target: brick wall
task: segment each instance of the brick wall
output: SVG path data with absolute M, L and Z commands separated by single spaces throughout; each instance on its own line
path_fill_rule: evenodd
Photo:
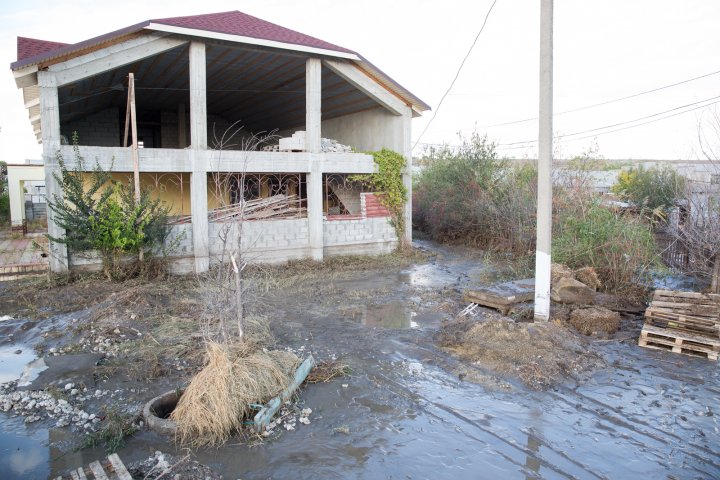
M 242 249 L 248 260 L 275 263 L 309 256 L 309 230 L 307 217 L 298 219 L 285 219 L 254 221 L 245 221 L 242 226 Z M 212 261 L 219 261 L 231 253 L 237 242 L 239 228 L 237 224 L 217 222 L 209 222 L 209 244 Z M 227 242 L 223 243 L 223 238 L 228 238 Z
M 108 147 L 115 147 L 120 146 L 121 138 L 121 132 L 119 114 L 119 108 L 113 107 L 71 122 L 65 123 L 61 125 L 61 134 L 65 136 L 71 145 L 73 132 L 77 131 L 80 144 L 84 145 Z
M 394 228 L 387 217 L 371 217 L 373 218 L 349 219 L 345 220 L 341 219 L 328 220 L 324 221 L 324 242 L 326 255 L 369 254 L 387 253 L 393 250 L 397 244 L 397 238 Z

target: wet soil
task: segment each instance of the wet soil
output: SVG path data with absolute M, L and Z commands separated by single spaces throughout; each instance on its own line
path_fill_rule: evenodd
M 423 262 L 335 275 L 309 275 L 300 283 L 271 289 L 248 308 L 269 319 L 278 343 L 300 354 L 311 352 L 320 360 L 338 360 L 352 368 L 349 376 L 307 386 L 300 392 L 299 408 L 312 408 L 309 424 L 275 434 L 254 445 L 231 442 L 223 447 L 194 451 L 192 457 L 228 478 L 258 479 L 277 478 L 714 478 L 720 477 L 720 428 L 716 411 L 720 392 L 718 366 L 707 360 L 640 348 L 636 345 L 640 324 L 637 316 L 623 315 L 619 332 L 601 340 L 590 338 L 585 348 L 603 359 L 605 365 L 583 378 L 568 377 L 541 392 L 527 387 L 512 374 L 495 374 L 483 365 L 462 361 L 435 345 L 439 327 L 461 309 L 462 289 L 507 279 L 477 251 L 416 242 L 431 255 Z M 46 421 L 24 424 L 21 417 L 0 413 L 0 478 L 46 478 L 105 456 L 101 448 L 74 450 L 82 434 Z M 2 332 L 15 334 L 0 344 L 0 368 L 6 376 L 19 376 L 21 361 L 3 363 L 9 349 L 26 351 L 42 340 L 47 348 L 76 340 L 78 334 L 41 336 L 66 328 L 76 318 L 93 319 L 97 308 L 82 304 L 75 313 L 69 305 L 54 311 L 52 304 L 36 318 L 17 310 Z M 107 373 L 87 388 L 109 390 L 117 395 L 86 403 L 87 412 L 114 402 L 132 410 L 157 394 L 173 388 L 188 379 L 193 369 L 177 370 L 180 361 L 152 380 Z M 146 459 L 157 450 L 185 457 L 170 440 L 143 429 L 118 452 L 127 463 Z M 168 308 L 175 318 L 184 318 L 166 285 L 167 305 L 158 300 L 147 308 L 149 318 Z M 130 338 L 131 315 L 143 315 L 130 302 L 112 314 L 127 313 L 118 329 Z M 96 301 L 105 308 L 110 294 L 100 291 Z M 124 361 L 122 342 L 113 361 Z

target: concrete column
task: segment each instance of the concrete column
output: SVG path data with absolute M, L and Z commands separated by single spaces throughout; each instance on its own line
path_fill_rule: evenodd
M 409 106 L 403 115 L 402 122 L 403 148 L 401 151 L 406 160 L 406 169 L 403 175 L 403 183 L 407 191 L 408 196 L 404 213 L 406 229 L 405 230 L 405 241 L 409 247 L 412 243 L 412 149 L 411 130 L 412 112 Z
M 207 149 L 207 114 L 206 91 L 206 55 L 204 43 L 194 41 L 190 43 L 189 54 L 190 108 L 190 137 L 191 148 L 189 154 L 193 170 L 191 176 L 191 208 L 195 272 L 200 273 L 209 270 L 209 233 L 207 199 L 207 175 L 208 169 L 207 158 L 200 152 Z
M 323 260 L 323 251 L 324 247 L 323 238 L 323 197 L 321 161 L 318 159 L 311 160 L 311 173 L 306 174 L 307 202 L 307 206 L 311 255 L 312 259 L 318 261 Z
M 63 193 L 54 175 L 59 175 L 60 171 L 56 158 L 56 154 L 60 147 L 60 128 L 58 94 L 54 73 L 45 71 L 38 71 L 38 82 L 40 93 L 41 125 L 42 133 L 43 157 L 45 169 L 46 195 L 53 201 L 62 201 Z M 65 245 L 51 241 L 49 246 L 50 252 L 50 270 L 57 273 L 68 272 L 68 253 Z M 66 231 L 56 223 L 54 213 L 48 208 L 47 216 L 48 234 L 53 237 L 60 238 L 65 236 Z
M 206 159 L 202 156 L 201 152 L 195 149 L 190 149 L 189 154 L 193 169 L 191 176 L 190 188 L 191 200 L 192 232 L 195 272 L 200 273 L 207 271 L 209 268 L 209 229 L 208 216 L 207 175 L 208 167 Z
M 177 124 L 178 144 L 178 148 L 183 149 L 187 147 L 186 132 L 186 108 L 184 103 L 182 103 L 177 105 L 177 116 L 178 120 Z
M 534 318 L 537 321 L 548 321 L 550 314 L 551 262 L 552 206 L 552 140 L 553 90 L 553 0 L 541 0 L 539 96 L 539 136 L 537 224 L 535 290 Z
M 321 149 L 321 71 L 322 65 L 320 59 L 316 58 L 308 58 L 306 62 L 306 151 L 312 153 L 320 153 Z
M 206 62 L 205 43 L 194 41 L 190 43 L 189 54 L 190 106 L 190 112 L 191 146 L 194 148 L 199 148 L 203 149 L 207 148 L 207 115 L 206 92 Z

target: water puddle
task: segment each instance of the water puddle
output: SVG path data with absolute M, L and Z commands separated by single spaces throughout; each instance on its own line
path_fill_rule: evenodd
M 26 428 L 22 417 L 9 418 L 3 415 L 0 419 L 0 478 L 7 479 L 15 478 L 42 479 L 49 477 L 50 453 L 49 444 L 49 434 L 47 429 L 38 429 Z
M 356 322 L 369 327 L 378 327 L 388 329 L 402 329 L 419 328 L 420 325 L 415 321 L 416 313 L 410 310 L 405 302 L 398 301 L 376 306 L 375 305 L 369 306 L 364 305 L 351 309 L 345 312 Z
M 11 381 L 17 380 L 23 375 L 25 370 L 29 363 L 36 360 L 36 356 L 32 348 L 25 345 L 16 344 L 0 347 L 0 383 L 5 383 Z M 39 372 L 37 370 L 35 377 Z

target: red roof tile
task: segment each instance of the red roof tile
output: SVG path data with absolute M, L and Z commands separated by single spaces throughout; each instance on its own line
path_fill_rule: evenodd
M 278 25 L 244 13 L 239 11 L 228 11 L 228 12 L 150 20 L 150 22 L 179 27 L 248 37 L 317 48 L 326 49 L 348 53 L 356 53 L 347 49 Z
M 55 42 L 24 37 L 17 37 L 17 60 L 21 60 L 39 55 L 53 51 L 68 45 L 67 43 Z

